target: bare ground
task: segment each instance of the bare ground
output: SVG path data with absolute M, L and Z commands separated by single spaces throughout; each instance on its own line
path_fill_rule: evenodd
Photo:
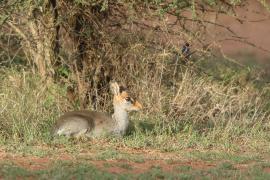
M 99 160 L 95 158 L 96 151 L 83 151 L 80 153 L 75 155 L 73 154 L 65 153 L 63 148 L 63 153 L 57 154 L 47 155 L 43 157 L 29 155 L 15 154 L 1 150 L 0 153 L 0 164 L 8 162 L 16 165 L 25 169 L 33 171 L 50 169 L 55 162 L 60 161 L 82 162 L 90 164 L 101 170 L 111 173 L 118 174 L 126 173 L 133 174 L 139 174 L 144 173 L 155 167 L 159 168 L 166 172 L 173 172 L 182 167 L 189 167 L 193 170 L 206 170 L 220 166 L 221 161 L 216 160 L 213 161 L 190 159 L 183 157 L 178 153 L 173 153 L 161 152 L 158 150 L 152 150 L 132 149 L 128 148 L 124 151 L 131 156 L 134 155 L 140 155 L 143 159 L 139 161 L 134 161 L 123 158 L 124 159 L 118 159 L 110 158 Z M 256 161 L 250 161 L 246 163 L 233 164 L 233 168 L 236 170 L 244 171 L 255 164 L 256 164 Z M 265 167 L 264 170 L 265 172 L 270 173 L 270 167 Z M 270 162 L 269 161 L 265 159 L 265 162 Z M 190 149 L 186 151 L 191 151 Z

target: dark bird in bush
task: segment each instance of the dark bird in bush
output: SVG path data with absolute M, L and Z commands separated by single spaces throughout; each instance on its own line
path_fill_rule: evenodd
M 189 59 L 190 55 L 190 44 L 189 43 L 185 43 L 182 48 L 181 52 L 184 57 L 184 58 Z

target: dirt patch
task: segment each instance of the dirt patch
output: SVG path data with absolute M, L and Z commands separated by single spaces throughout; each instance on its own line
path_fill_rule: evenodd
M 85 163 L 93 166 L 99 169 L 110 173 L 119 174 L 125 173 L 134 174 L 142 174 L 154 169 L 159 171 L 168 172 L 173 172 L 180 173 L 186 171 L 201 170 L 205 171 L 218 167 L 223 162 L 218 161 L 214 161 L 192 160 L 181 157 L 180 153 L 163 153 L 157 150 L 153 150 L 133 149 L 127 148 L 124 152 L 131 156 L 134 155 L 140 155 L 141 159 L 105 159 L 99 160 L 95 158 L 95 152 L 87 151 L 82 151 L 82 153 L 74 155 L 62 152 L 58 154 L 54 154 L 50 156 L 40 157 L 28 155 L 23 155 L 13 154 L 0 150 L 0 164 L 4 163 L 9 162 L 25 169 L 33 171 L 50 169 L 55 162 L 60 161 L 68 161 L 74 163 Z M 250 162 L 246 164 L 234 164 L 233 167 L 235 170 L 246 171 L 248 168 L 253 166 L 257 162 Z M 270 173 L 270 168 L 264 168 L 265 173 Z
M 270 167 L 266 168 L 264 168 L 264 170 L 266 173 L 270 173 Z
M 83 153 L 84 155 L 77 158 L 68 154 L 63 154 L 51 156 L 43 157 L 30 156 L 16 155 L 12 154 L 2 151 L 0 153 L 0 163 L 11 162 L 18 166 L 26 169 L 35 171 L 36 170 L 44 170 L 50 167 L 50 165 L 57 161 L 65 161 L 80 162 L 81 159 L 84 159 L 83 163 L 84 162 L 91 164 L 100 169 L 104 170 L 108 172 L 117 174 L 126 172 L 131 173 L 138 174 L 146 172 L 151 169 L 156 168 L 166 172 L 170 172 L 175 171 L 176 167 L 183 166 L 188 166 L 194 169 L 206 169 L 211 168 L 216 166 L 216 164 L 207 162 L 199 161 L 187 161 L 183 160 L 171 161 L 167 160 L 173 157 L 174 153 L 169 153 L 165 155 L 159 151 L 151 150 L 153 151 L 147 150 L 133 150 L 129 149 L 128 153 L 135 154 L 144 154 L 146 158 L 141 162 L 135 162 L 127 160 L 123 160 L 119 159 L 115 160 L 93 160 L 88 156 L 93 156 L 93 153 Z M 147 159 L 147 158 L 154 156 L 158 159 L 157 160 Z M 157 158 L 165 157 L 165 159 L 159 159 Z
M 198 169 L 207 170 L 207 169 L 215 167 L 216 165 L 215 163 L 211 163 L 199 161 L 175 162 L 171 163 L 165 160 L 147 160 L 143 162 L 135 162 L 124 160 L 89 160 L 88 163 L 93 165 L 98 168 L 108 172 L 117 174 L 124 173 L 140 174 L 148 171 L 154 168 L 156 168 L 166 172 L 171 172 L 175 171 L 177 167 L 185 166 L 191 167 L 191 169 Z
M 74 158 L 66 154 L 62 154 L 57 157 L 42 157 L 30 156 L 16 155 L 12 154 L 2 151 L 0 151 L 0 163 L 10 162 L 15 164 L 18 166 L 25 168 L 29 170 L 40 170 L 47 169 L 52 162 L 60 160 L 65 161 L 69 160 L 73 160 Z

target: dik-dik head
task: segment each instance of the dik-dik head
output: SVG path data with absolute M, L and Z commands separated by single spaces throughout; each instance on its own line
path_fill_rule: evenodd
M 138 101 L 131 97 L 129 95 L 124 87 L 117 85 L 119 84 L 115 82 L 111 82 L 110 85 L 111 92 L 112 92 L 114 96 L 113 101 L 114 108 L 121 108 L 127 111 L 138 111 L 142 109 L 142 106 Z

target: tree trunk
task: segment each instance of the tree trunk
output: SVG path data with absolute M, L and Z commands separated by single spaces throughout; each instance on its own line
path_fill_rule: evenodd
M 34 65 L 38 73 L 43 79 L 47 77 L 52 77 L 54 73 L 53 64 L 55 60 L 56 56 L 58 52 L 56 47 L 58 42 L 57 40 L 58 36 L 57 18 L 58 16 L 56 6 L 56 0 L 49 0 L 43 7 L 45 8 L 42 10 L 38 9 L 37 7 L 33 8 L 30 5 L 29 9 L 28 14 L 24 14 L 24 16 L 14 17 L 14 21 L 8 21 L 7 24 L 21 37 L 22 41 L 21 40 L 23 50 L 26 55 L 29 59 Z M 24 23 L 18 23 L 22 21 Z

